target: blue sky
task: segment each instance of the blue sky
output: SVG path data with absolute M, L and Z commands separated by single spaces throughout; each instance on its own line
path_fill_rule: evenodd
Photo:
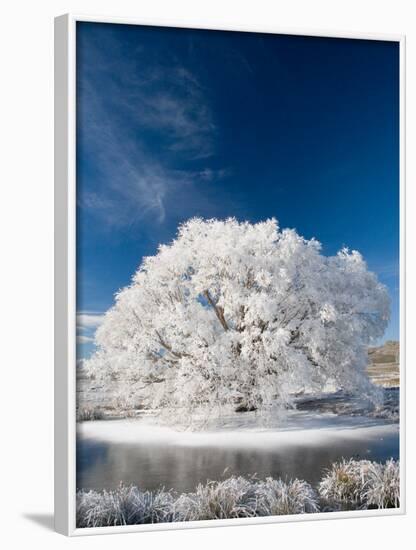
M 79 356 L 91 353 L 93 335 L 103 312 L 112 305 L 115 292 L 127 284 L 144 256 L 154 254 L 159 243 L 171 241 L 179 223 L 193 216 L 224 218 L 230 216 L 254 222 L 275 216 L 282 227 L 293 227 L 306 238 L 316 237 L 322 244 L 324 254 L 331 255 L 344 245 L 360 251 L 380 280 L 388 286 L 392 300 L 392 317 L 385 339 L 399 339 L 399 43 L 387 42 L 148 27 L 78 22 L 77 26 L 77 295 Z

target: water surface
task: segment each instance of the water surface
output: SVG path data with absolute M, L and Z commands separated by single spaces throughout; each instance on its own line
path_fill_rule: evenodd
M 343 457 L 384 461 L 389 458 L 399 459 L 399 425 L 385 420 L 327 414 L 309 416 L 298 411 L 290 424 L 283 430 L 258 430 L 230 427 L 217 432 L 200 433 L 178 432 L 160 427 L 138 420 L 112 420 L 83 423 L 79 426 L 77 448 L 77 488 L 90 489 L 114 489 L 121 483 L 137 485 L 141 489 L 153 490 L 162 487 L 180 492 L 193 491 L 198 483 L 204 483 L 208 480 L 217 480 L 234 475 L 265 477 L 300 478 L 315 484 L 319 481 L 325 468 Z

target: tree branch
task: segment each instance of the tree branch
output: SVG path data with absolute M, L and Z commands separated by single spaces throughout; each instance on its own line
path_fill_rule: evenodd
M 229 331 L 229 327 L 225 319 L 224 314 L 223 308 L 217 305 L 213 300 L 208 290 L 206 290 L 203 294 L 215 312 L 217 317 L 225 331 Z
M 156 334 L 158 337 L 160 345 L 167 351 L 171 353 L 174 356 L 178 358 L 186 357 L 190 357 L 190 355 L 186 353 L 181 353 L 173 351 L 172 347 L 164 340 L 160 333 L 156 330 L 155 329 Z

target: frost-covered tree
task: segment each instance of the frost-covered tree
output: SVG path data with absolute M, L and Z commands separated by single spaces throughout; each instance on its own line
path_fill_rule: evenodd
M 330 386 L 370 396 L 372 387 L 366 374 L 368 344 L 383 336 L 389 316 L 389 298 L 386 289 L 368 269 L 359 252 L 343 249 L 333 257 L 322 256 L 320 243 L 313 239 L 306 240 L 291 229 L 280 230 L 275 219 L 255 224 L 229 219 L 222 221 L 195 218 L 180 226 L 176 239 L 167 245 L 160 245 L 156 255 L 144 259 L 130 285 L 117 294 L 115 304 L 107 313 L 96 334 L 97 351 L 86 364 L 92 374 L 99 378 L 125 380 L 127 387 L 145 388 L 149 406 L 168 410 L 180 408 L 192 410 L 202 405 L 207 411 L 230 405 L 239 410 L 267 410 L 286 407 L 295 391 L 320 391 Z

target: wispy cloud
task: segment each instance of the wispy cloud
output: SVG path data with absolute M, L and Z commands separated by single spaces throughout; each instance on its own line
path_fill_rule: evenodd
M 85 344 L 94 342 L 94 338 L 92 337 L 81 335 L 77 335 L 77 343 L 81 344 Z
M 88 46 L 88 61 L 84 68 L 80 65 L 78 96 L 79 158 L 81 153 L 86 164 L 93 164 L 95 187 L 88 183 L 88 191 L 83 189 L 81 177 L 79 189 L 79 205 L 100 216 L 107 226 L 132 225 L 146 217 L 160 223 L 165 221 L 168 211 L 175 208 L 175 201 L 170 200 L 178 193 L 183 196 L 185 187 L 188 195 L 199 184 L 224 177 L 227 172 L 223 169 L 213 170 L 206 165 L 201 168 L 177 169 L 178 163 L 202 163 L 214 154 L 216 130 L 214 119 L 204 88 L 193 73 L 171 59 L 153 57 L 151 63 L 144 57 L 150 54 L 139 47 L 133 55 L 124 55 L 120 42 L 108 32 L 106 44 L 91 42 Z
M 212 113 L 203 89 L 197 79 L 190 71 L 179 65 L 161 66 L 152 69 L 151 86 L 140 86 L 142 77 L 132 84 L 136 91 L 129 96 L 129 100 L 126 106 L 139 125 L 145 125 L 154 131 L 160 131 L 163 135 L 169 150 L 182 152 L 187 159 L 206 158 L 211 156 L 214 152 L 214 139 L 216 131 Z
M 97 313 L 84 313 L 82 312 L 77 314 L 77 327 L 81 329 L 90 328 L 97 328 L 102 322 L 105 314 Z
M 76 316 L 77 342 L 79 344 L 90 344 L 94 342 L 94 335 L 96 330 L 100 325 L 104 318 L 104 313 L 88 312 L 78 312 Z

